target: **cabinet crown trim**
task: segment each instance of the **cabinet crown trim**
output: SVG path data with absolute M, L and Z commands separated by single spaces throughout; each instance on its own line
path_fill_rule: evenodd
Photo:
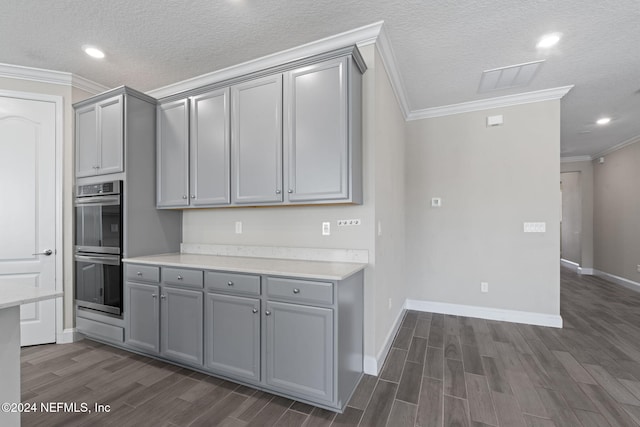
M 120 86 L 84 100 L 73 104 L 73 108 L 76 109 L 99 102 L 114 96 L 124 94 L 135 97 L 152 104 L 156 105 L 158 101 L 154 98 L 144 93 L 138 91 L 126 86 Z

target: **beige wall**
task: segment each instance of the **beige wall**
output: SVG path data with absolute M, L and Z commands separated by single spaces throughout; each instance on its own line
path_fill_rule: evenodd
M 640 262 L 640 185 L 640 143 L 635 143 L 605 156 L 605 161 L 602 165 L 595 159 L 593 163 L 594 180 L 594 269 L 640 283 L 640 274 L 637 270 L 637 266 Z
M 73 196 L 72 190 L 74 177 L 73 140 L 73 103 L 91 96 L 89 93 L 64 85 L 50 84 L 20 79 L 0 78 L 0 89 L 7 90 L 59 96 L 63 98 L 63 197 L 63 254 L 63 264 L 64 316 L 63 328 L 72 328 L 74 323 L 73 314 Z
M 561 242 L 561 258 L 575 263 L 581 266 L 581 241 L 582 227 L 581 176 L 581 172 L 565 172 L 561 174 L 562 198 Z
M 583 271 L 589 272 L 594 267 L 594 243 L 593 210 L 594 186 L 593 165 L 591 161 L 583 161 L 579 162 L 569 162 L 561 163 L 561 172 L 579 172 L 580 174 L 581 223 L 580 254 L 580 259 L 579 263 Z
M 408 126 L 406 192 L 406 237 L 407 281 L 411 284 L 413 298 L 430 301 L 559 315 L 559 292 L 560 138 L 560 100 L 412 121 Z M 540 222 L 546 222 L 546 233 L 523 233 L 523 222 Z M 504 114 L 504 126 L 486 128 L 486 116 Z M 431 197 L 442 197 L 442 208 L 430 208 Z M 489 282 L 489 293 L 480 293 L 480 282 Z

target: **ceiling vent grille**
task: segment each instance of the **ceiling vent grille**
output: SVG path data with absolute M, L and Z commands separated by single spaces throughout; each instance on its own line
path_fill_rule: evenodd
M 535 76 L 545 60 L 536 61 L 483 71 L 480 82 L 478 92 L 483 93 L 493 91 L 525 86 L 529 85 Z

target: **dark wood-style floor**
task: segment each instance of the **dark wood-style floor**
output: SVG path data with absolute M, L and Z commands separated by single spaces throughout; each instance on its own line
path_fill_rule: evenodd
M 92 410 L 94 403 L 110 405 L 110 413 L 25 413 L 22 417 L 23 426 L 293 426 L 503 426 L 507 427 L 592 426 L 640 426 L 640 295 L 596 278 L 562 271 L 562 303 L 563 329 L 548 328 L 454 316 L 407 311 L 380 377 L 365 376 L 344 413 L 340 415 L 86 340 L 66 345 L 50 345 L 25 348 L 22 352 L 22 402 L 86 402 Z

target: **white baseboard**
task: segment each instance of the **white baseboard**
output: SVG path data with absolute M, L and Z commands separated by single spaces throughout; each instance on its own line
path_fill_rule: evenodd
M 563 321 L 561 315 L 556 315 L 541 313 L 509 310 L 485 307 L 463 305 L 408 299 L 405 304 L 406 309 L 428 312 L 454 315 L 510 322 L 552 327 L 562 328 Z
M 574 271 L 579 272 L 580 268 L 580 266 L 578 263 L 568 260 L 564 259 L 560 259 L 560 264 Z
M 65 344 L 74 342 L 78 341 L 83 338 L 80 333 L 74 328 L 68 328 L 64 329 L 62 333 L 57 335 L 56 344 Z
M 403 308 L 399 313 L 395 321 L 393 326 L 386 337 L 384 345 L 376 357 L 367 355 L 364 358 L 364 373 L 371 375 L 378 376 L 378 375 L 391 348 L 392 343 L 401 324 L 405 310 Z
M 611 274 L 595 269 L 593 274 L 597 276 L 605 279 L 616 284 L 637 292 L 640 292 L 640 283 L 618 276 Z
M 585 268 L 581 267 L 578 269 L 578 273 L 582 275 L 593 275 L 595 274 L 595 270 L 592 268 Z

